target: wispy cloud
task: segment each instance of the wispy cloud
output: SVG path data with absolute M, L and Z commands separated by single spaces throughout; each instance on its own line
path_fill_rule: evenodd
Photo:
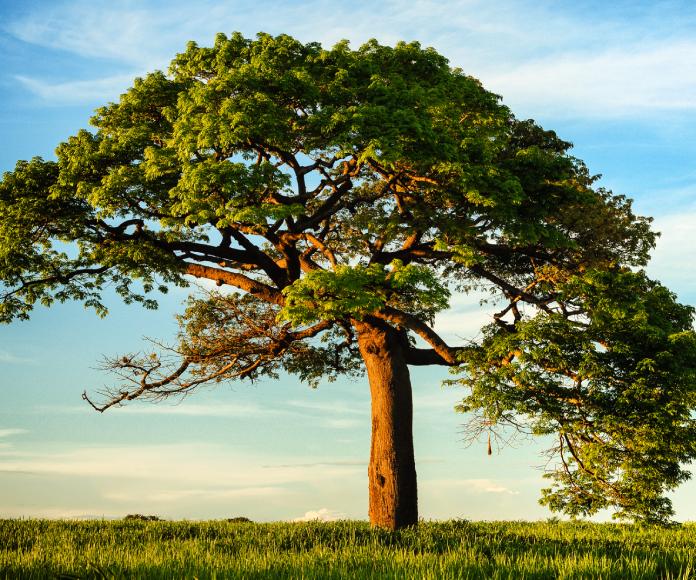
M 93 103 L 104 103 L 118 100 L 119 95 L 124 92 L 132 83 L 135 75 L 128 74 L 95 79 L 59 82 L 52 82 L 20 75 L 14 78 L 29 91 L 47 103 L 57 106 L 68 104 Z
M 262 466 L 265 468 L 297 468 L 301 469 L 323 467 L 329 466 L 350 467 L 360 466 L 358 467 L 367 467 L 367 459 L 364 460 L 327 461 L 303 463 L 289 463 L 266 465 Z
M 122 517 L 112 513 L 103 513 L 98 506 L 83 508 L 66 507 L 53 505 L 51 506 L 0 506 L 0 516 L 10 518 L 27 518 L 25 517 L 56 519 L 93 520 L 104 519 L 116 519 Z
M 621 11 L 560 10 L 547 3 L 508 0 L 492 3 L 481 0 L 454 0 L 445 6 L 432 0 L 390 0 L 377 4 L 360 0 L 349 4 L 313 0 L 303 3 L 262 2 L 242 7 L 237 2 L 220 3 L 209 0 L 193 3 L 175 0 L 165 7 L 159 2 L 140 4 L 81 0 L 55 3 L 5 24 L 6 31 L 26 42 L 74 54 L 84 59 L 109 59 L 137 72 L 165 67 L 174 54 L 183 50 L 188 39 L 210 45 L 215 32 L 238 30 L 251 37 L 261 25 L 268 33 L 290 33 L 305 41 L 319 41 L 329 46 L 345 37 L 357 45 L 372 37 L 389 44 L 405 38 L 434 46 L 467 72 L 481 78 L 488 87 L 505 95 L 506 101 L 532 115 L 538 112 L 566 116 L 627 117 L 678 111 L 692 112 L 696 106 L 696 47 L 688 23 L 693 22 L 694 10 L 680 10 L 680 17 L 647 8 L 632 11 L 630 27 Z M 21 82 L 42 98 L 85 101 L 101 95 L 112 96 L 123 87 L 123 78 L 73 79 L 52 83 L 25 76 Z
M 654 221 L 654 229 L 661 232 L 651 261 L 647 269 L 650 276 L 660 280 L 670 288 L 680 288 L 680 299 L 696 303 L 696 269 L 690 266 L 696 263 L 696 210 L 679 214 L 660 216 Z
M 192 499 L 200 501 L 208 501 L 245 498 L 260 498 L 288 494 L 287 490 L 281 487 L 260 486 L 240 488 L 210 488 L 188 489 L 169 489 L 149 491 L 144 493 L 130 493 L 116 490 L 103 492 L 103 497 L 108 500 L 120 502 L 131 502 L 135 500 L 142 502 L 169 503 Z
M 437 387 L 426 392 L 415 392 L 413 398 L 413 406 L 419 413 L 425 410 L 434 411 L 443 411 L 449 414 L 453 414 L 453 407 L 460 402 L 464 395 L 464 393 L 461 389 Z M 444 378 L 455 378 L 449 375 Z
M 344 414 L 358 414 L 357 410 L 345 403 L 334 405 L 330 404 L 294 401 L 282 408 L 262 405 L 254 403 L 232 403 L 204 404 L 181 400 L 174 404 L 162 403 L 146 403 L 125 405 L 112 410 L 112 412 L 125 415 L 207 417 L 248 419 L 255 418 L 286 418 L 290 420 L 307 418 L 309 414 L 318 425 L 331 429 L 351 429 L 363 426 L 369 419 L 369 408 L 366 404 L 359 413 L 364 419 L 340 416 Z M 89 407 L 70 405 L 59 407 L 51 407 L 51 413 L 84 414 L 91 412 Z M 39 406 L 36 411 L 43 411 L 45 407 Z
M 434 329 L 454 344 L 460 344 L 462 340 L 473 339 L 478 336 L 482 327 L 492 322 L 495 309 L 491 304 L 481 305 L 480 300 L 485 296 L 479 292 L 468 295 L 457 295 L 457 300 L 452 302 L 451 308 L 437 315 L 435 319 Z
M 270 487 L 306 481 L 330 481 L 343 479 L 353 471 L 350 465 L 328 465 L 320 470 L 296 466 L 307 462 L 300 457 L 283 457 L 290 464 L 297 464 L 291 467 L 276 464 L 262 466 L 256 457 L 237 453 L 222 446 L 210 444 L 173 444 L 166 445 L 98 446 L 80 447 L 61 452 L 37 452 L 22 455 L 0 456 L 0 471 L 17 473 L 21 472 L 57 476 L 72 476 L 117 479 L 121 481 L 175 481 L 190 489 L 206 488 L 211 486 L 237 488 Z
M 358 488 L 364 481 L 364 467 L 340 463 L 312 466 L 303 455 L 272 456 L 266 453 L 264 461 L 273 460 L 273 465 L 260 465 L 258 453 L 244 454 L 221 445 L 203 444 L 167 445 L 94 446 L 69 449 L 65 451 L 46 450 L 7 457 L 0 454 L 0 474 L 10 486 L 9 493 L 0 498 L 0 515 L 61 517 L 84 514 L 143 513 L 175 514 L 179 517 L 217 517 L 228 510 L 246 510 L 269 519 L 290 518 L 296 510 L 297 501 L 304 503 L 313 498 L 322 503 L 344 486 Z M 35 494 L 50 482 L 55 485 L 51 494 L 37 498 Z M 83 496 L 66 489 L 66 481 L 74 482 L 75 489 L 83 489 Z M 70 510 L 54 509 L 55 504 L 64 503 Z M 32 507 L 25 509 L 28 501 Z
M 3 28 L 22 41 L 53 49 L 64 51 L 86 58 L 112 59 L 119 62 L 141 63 L 146 55 L 156 60 L 158 45 L 163 41 L 156 39 L 160 34 L 152 34 L 156 28 L 166 38 L 165 27 L 176 16 L 170 11 L 159 11 L 160 21 L 156 20 L 156 10 L 137 7 L 129 2 L 114 4 L 103 2 L 88 2 L 79 0 L 74 2 L 56 2 L 52 6 L 44 4 L 35 12 L 31 11 L 11 22 L 6 22 Z
M 23 434 L 28 432 L 28 430 L 19 428 L 0 428 L 0 438 L 9 437 L 11 436 Z
M 553 55 L 547 58 L 524 63 L 517 63 L 505 72 L 489 72 L 484 75 L 485 84 L 491 90 L 503 95 L 514 110 L 543 111 L 547 115 L 570 117 L 630 118 L 651 112 L 676 112 L 693 113 L 696 109 L 696 42 L 679 40 L 646 46 L 618 47 L 610 48 L 598 53 L 575 52 Z
M 431 480 L 423 484 L 434 487 L 438 489 L 449 488 L 455 488 L 464 493 L 488 493 L 495 494 L 518 495 L 520 492 L 504 485 L 497 481 L 490 479 L 472 479 L 447 479 Z
M 187 401 L 179 401 L 175 404 L 159 403 L 155 404 L 147 403 L 132 405 L 126 405 L 115 410 L 116 413 L 139 415 L 172 415 L 206 417 L 229 417 L 246 418 L 264 416 L 275 416 L 293 414 L 288 411 L 264 406 L 253 403 L 238 403 L 204 404 Z
M 356 402 L 340 401 L 323 402 L 315 401 L 307 401 L 291 400 L 287 402 L 288 406 L 298 409 L 302 409 L 310 411 L 317 411 L 323 413 L 348 414 L 363 415 L 370 410 L 367 403 L 361 404 Z
M 333 418 L 328 418 L 323 420 L 323 425 L 329 428 L 336 429 L 351 429 L 368 423 L 369 419 L 362 421 L 355 419 Z
M 35 359 L 18 356 L 8 351 L 0 349 L 0 363 L 11 364 L 35 364 L 36 360 Z

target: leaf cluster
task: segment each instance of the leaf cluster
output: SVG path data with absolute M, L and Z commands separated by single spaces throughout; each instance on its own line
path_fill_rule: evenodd
M 280 319 L 289 321 L 295 325 L 311 323 L 320 320 L 361 320 L 366 316 L 388 305 L 394 305 L 408 312 L 431 320 L 436 313 L 447 308 L 450 292 L 437 278 L 431 269 L 415 264 L 405 265 L 396 259 L 389 267 L 376 263 L 365 266 L 339 266 L 334 270 L 317 270 L 309 273 L 301 280 L 284 290 L 285 305 L 279 315 Z

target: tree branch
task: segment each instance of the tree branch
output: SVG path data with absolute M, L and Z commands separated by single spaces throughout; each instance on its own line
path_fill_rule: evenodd
M 411 330 L 417 334 L 433 347 L 433 349 L 448 365 L 452 365 L 456 364 L 457 349 L 451 347 L 431 328 L 415 316 L 388 306 L 373 315 L 379 318 L 394 323 Z
M 219 285 L 226 284 L 243 290 L 267 302 L 273 303 L 282 306 L 284 305 L 284 298 L 281 292 L 274 288 L 263 283 L 243 275 L 216 268 L 185 262 L 186 268 L 184 273 L 199 278 L 204 278 L 215 281 Z
M 406 360 L 407 364 L 414 366 L 428 366 L 432 365 L 447 366 L 453 366 L 455 363 L 449 361 L 444 358 L 434 349 L 425 349 L 412 347 L 408 347 L 405 351 Z M 455 352 L 462 350 L 464 348 L 451 347 L 451 350 Z

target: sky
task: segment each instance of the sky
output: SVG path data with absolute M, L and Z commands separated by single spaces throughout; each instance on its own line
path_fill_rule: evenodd
M 290 34 L 304 42 L 319 41 L 327 47 L 345 38 L 355 47 L 372 37 L 385 44 L 415 40 L 432 47 L 503 98 L 519 118 L 531 118 L 575 145 L 574 153 L 602 178 L 600 184 L 634 199 L 637 213 L 653 216 L 655 228 L 662 233 L 647 272 L 674 290 L 682 302 L 696 305 L 696 6 L 692 1 L 658 1 L 428 0 L 269 2 L 153 0 L 129 1 L 0 0 L 0 171 L 12 170 L 17 159 L 54 158 L 54 147 L 86 125 L 94 108 L 119 98 L 137 76 L 162 68 L 191 40 L 210 46 L 217 32 Z M 155 514 L 167 518 L 207 519 L 243 516 L 256 520 L 367 518 L 367 461 L 369 454 L 369 392 L 366 380 L 340 381 L 312 389 L 291 377 L 207 388 L 173 404 L 134 404 L 98 415 L 81 400 L 80 394 L 110 383 L 98 367 L 101 357 L 143 350 L 145 337 L 172 341 L 177 330 L 174 319 L 189 291 L 176 288 L 151 312 L 109 298 L 110 316 L 101 320 L 77 303 L 37 309 L 30 321 L 0 327 L 0 517 L 120 517 L 129 513 Z M 464 393 L 440 386 L 448 372 L 419 367 L 412 371 L 414 390 L 414 431 L 421 517 L 426 519 L 535 520 L 553 515 L 537 502 L 543 483 L 545 441 L 520 439 L 488 456 L 484 441 L 466 447 L 461 431 L 465 418 L 452 409 Z M 492 315 L 471 296 L 454 296 L 451 309 L 436 321 L 436 328 L 452 341 L 473 337 Z M 696 481 L 688 482 L 672 495 L 678 521 L 696 521 Z

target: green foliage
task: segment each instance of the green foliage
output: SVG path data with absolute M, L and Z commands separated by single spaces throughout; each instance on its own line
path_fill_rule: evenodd
M 488 422 L 521 426 L 537 434 L 554 434 L 558 442 L 559 465 L 545 476 L 553 480 L 554 486 L 544 492 L 543 502 L 553 509 L 577 516 L 592 515 L 602 508 L 615 507 L 617 517 L 665 522 L 672 513 L 670 502 L 663 495 L 690 476 L 681 466 L 696 458 L 696 420 L 692 417 L 696 401 L 696 336 L 692 329 L 693 308 L 678 304 L 672 293 L 640 272 L 622 271 L 590 271 L 570 277 L 557 287 L 565 308 L 575 309 L 573 317 L 556 309 L 517 323 L 514 333 L 498 325 L 488 326 L 480 346 L 466 350 L 461 360 L 467 376 L 458 382 L 470 389 L 459 410 L 479 413 Z
M 0 187 L 0 278 L 7 289 L 0 302 L 0 322 L 9 322 L 14 318 L 27 319 L 35 303 L 49 306 L 56 301 L 80 300 L 103 316 L 107 310 L 101 299 L 101 289 L 110 284 L 126 302 L 138 301 L 148 308 L 157 304 L 132 287 L 132 279 L 141 278 L 141 288 L 147 292 L 157 286 L 166 291 L 161 282 L 179 283 L 176 266 L 171 257 L 146 243 L 134 243 L 127 246 L 107 243 L 97 244 L 91 228 L 96 218 L 93 211 L 83 199 L 63 199 L 52 193 L 59 171 L 57 164 L 36 158 L 29 162 L 19 162 L 14 172 L 6 173 Z
M 313 271 L 283 290 L 286 300 L 285 305 L 279 314 L 279 319 L 289 321 L 294 324 L 307 324 L 320 320 L 362 319 L 366 315 L 378 311 L 386 305 L 397 305 L 406 311 L 431 319 L 435 313 L 447 308 L 450 294 L 430 269 L 414 264 L 405 265 L 399 261 L 395 261 L 388 267 L 378 263 L 367 266 L 339 266 L 333 271 L 319 270 Z
M 453 254 L 452 278 L 462 282 L 462 267 L 493 260 L 499 269 L 501 262 L 480 248 L 495 239 L 512 246 L 541 243 L 548 248 L 573 248 L 585 258 L 643 262 L 653 239 L 644 222 L 614 204 L 614 198 L 594 191 L 583 164 L 565 153 L 570 145 L 529 121 L 519 121 L 474 79 L 449 68 L 445 58 L 414 43 L 385 47 L 372 40 L 354 51 L 344 41 L 328 51 L 316 43 L 302 44 L 290 37 L 261 34 L 254 40 L 220 34 L 211 49 L 191 44 L 172 61 L 169 74 L 158 71 L 138 79 L 119 101 L 98 109 L 92 120 L 95 132 L 81 131 L 56 148 L 57 162 L 22 162 L 2 181 L 0 200 L 4 257 L 0 277 L 9 290 L 3 302 L 3 320 L 27 316 L 34 303 L 77 298 L 105 313 L 100 297 L 104 283 L 116 283 L 123 297 L 153 305 L 121 279 L 141 279 L 145 292 L 164 283 L 181 282 L 181 242 L 208 243 L 216 229 L 264 233 L 271 224 L 285 222 L 291 232 L 326 206 L 341 166 L 324 170 L 326 186 L 313 195 L 303 193 L 279 164 L 298 154 L 327 163 L 332 159 L 355 160 L 354 188 L 345 192 L 346 202 L 330 208 L 335 216 L 330 244 L 348 263 L 365 255 L 367 245 L 379 235 L 382 248 L 401 242 L 415 230 L 434 230 L 434 243 Z M 384 183 L 391 180 L 410 210 L 396 211 Z M 135 233 L 118 226 L 140 219 Z M 520 264 L 507 263 L 505 271 L 514 275 Z M 63 252 L 56 242 L 70 245 Z M 591 228 L 579 222 L 588 218 Z
M 264 578 L 340 578 L 509 579 L 525 578 L 543 580 L 560 578 L 649 579 L 659 578 L 688 579 L 693 575 L 696 546 L 696 527 L 692 524 L 666 529 L 623 525 L 558 522 L 469 522 L 462 520 L 420 523 L 419 527 L 392 533 L 370 528 L 368 523 L 359 521 L 261 524 L 222 521 L 192 522 L 90 521 L 0 520 L 0 576 L 11 578 L 76 577 L 218 578 L 223 577 Z

